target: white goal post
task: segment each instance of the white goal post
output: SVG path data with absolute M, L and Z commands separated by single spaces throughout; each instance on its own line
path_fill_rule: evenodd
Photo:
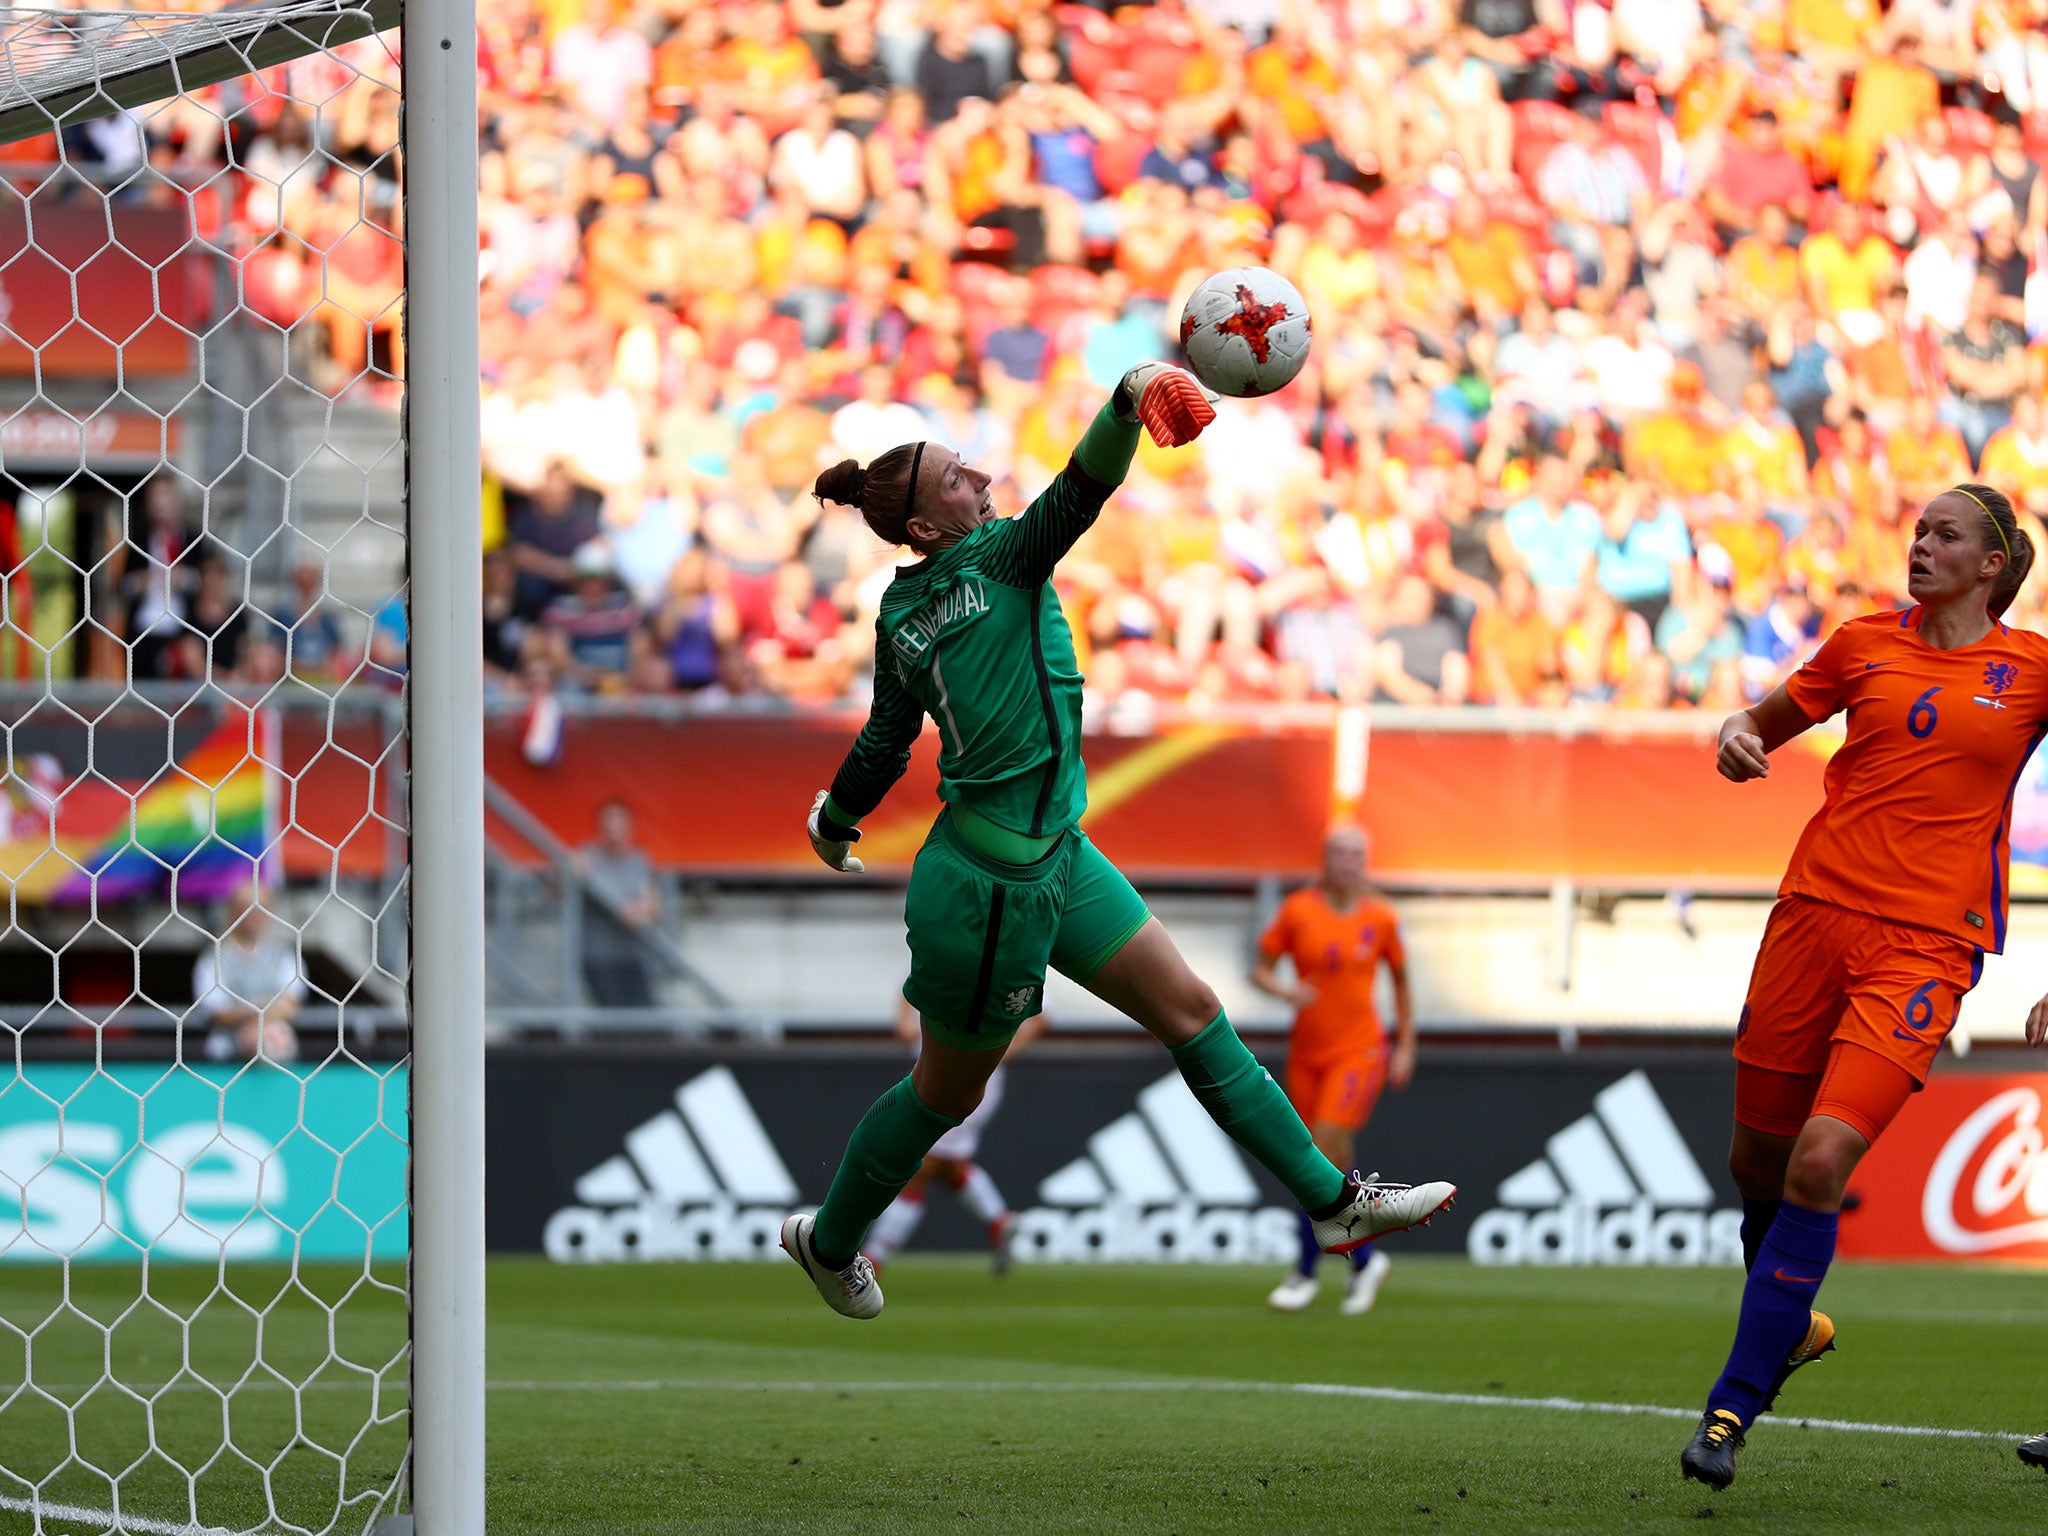
M 406 0 L 403 40 L 409 303 L 408 514 L 414 657 L 410 691 L 411 728 L 413 1144 L 412 1172 L 413 1484 L 418 1536 L 483 1536 L 485 1447 L 484 1256 L 484 851 L 477 133 L 475 0 Z
M 15 1076 L 0 1067 L 0 1525 L 28 1516 L 31 1529 L 483 1536 L 484 1509 L 484 912 L 475 0 L 290 1 L 195 12 L 0 10 L 0 146 L 51 142 L 55 173 L 36 188 L 0 159 L 0 493 L 21 516 L 21 551 L 0 554 L 0 731 L 6 745 L 0 977 L 47 965 L 48 1004 L 0 1011 Z M 320 100 L 292 101 L 279 69 L 326 55 L 397 27 L 397 155 L 345 172 L 398 183 L 377 237 L 402 241 L 401 308 L 353 317 L 363 355 L 335 371 L 317 453 L 297 459 L 258 437 L 258 418 L 288 392 L 310 398 L 294 334 L 344 304 L 329 247 L 301 248 L 312 284 L 301 315 L 272 325 L 280 377 L 230 386 L 214 379 L 229 321 L 254 304 L 247 261 L 201 234 L 159 253 L 121 249 L 118 215 L 175 183 L 146 158 L 97 184 L 71 164 L 78 135 L 111 122 L 131 136 L 164 104 L 214 111 L 207 89 L 257 78 L 319 126 Z M 203 1012 L 210 996 L 240 1004 L 222 947 L 243 916 L 259 908 L 289 934 L 303 994 L 317 930 L 337 913 L 364 932 L 360 977 L 328 956 L 302 1055 L 271 1055 L 269 1005 L 254 1007 L 247 1062 L 216 1060 Z M 328 1159 L 334 1188 L 282 1204 L 285 1153 L 240 1122 L 234 1105 L 263 1076 L 298 1096 L 294 1137 Z M 296 671 L 297 626 L 272 611 L 295 548 L 305 552 L 346 642 L 314 685 Z M 406 1141 L 399 1224 L 347 1209 L 351 1136 Z M 325 544 L 304 526 L 301 481 L 317 460 L 361 479 L 362 513 Z M 356 384 L 396 426 L 397 459 L 355 463 L 332 435 L 342 397 Z M 363 1228 L 361 1284 L 310 1278 L 311 1228 L 344 1217 Z M 127 992 L 89 1005 L 68 993 L 74 951 L 90 940 L 133 962 Z M 403 582 L 386 596 L 342 593 L 343 566 L 383 534 L 403 535 Z M 330 1065 L 370 1100 L 365 1125 L 334 1133 L 313 1108 L 312 1078 Z M 336 1338 L 362 1300 L 404 1304 L 404 1339 L 346 1354 Z M 179 1074 L 215 1098 L 180 1154 L 162 1133 L 161 1086 Z M 120 252 L 157 308 L 124 333 L 94 292 Z M 357 772 L 360 822 L 337 833 L 314 825 L 317 776 Z M 67 203 L 106 214 L 106 248 L 60 250 L 40 243 Z M 181 934 L 201 958 L 193 1003 L 166 1003 L 159 944 Z M 376 900 L 344 885 L 349 849 L 369 837 L 397 850 Z M 136 383 L 140 353 L 161 343 L 194 356 L 187 393 Z M 292 837 L 333 855 L 288 915 L 281 874 Z M 190 549 L 142 524 L 164 485 L 196 506 Z M 203 326 L 170 293 L 189 254 L 218 277 Z M 23 257 L 54 273 L 37 292 L 71 296 L 69 316 L 9 300 Z M 386 1070 L 357 1057 L 380 1009 L 403 1027 L 404 1058 Z M 215 667 L 230 628 L 258 653 L 264 624 L 281 625 L 274 666 Z M 78 347 L 111 360 L 99 399 L 53 363 Z M 202 771 L 188 747 L 195 718 L 228 747 L 229 767 Z M 222 849 L 248 870 L 202 898 L 194 871 Z M 237 1285 L 235 1263 L 260 1250 L 280 1277 L 260 1296 Z M 110 764 L 147 737 L 134 718 L 160 723 L 160 762 L 122 770 Z M 317 1407 L 365 1401 L 362 1425 L 312 1432 Z M 209 620 L 201 544 L 216 587 L 241 573 L 225 619 Z M 100 1217 L 53 1222 L 53 1191 L 89 1201 L 97 1187 Z M 385 1430 L 405 1438 L 370 1475 L 350 1463 Z M 235 179 L 232 166 L 175 186 L 189 206 Z M 89 801 L 113 819 L 89 854 L 74 835 Z M 167 785 L 189 834 L 152 842 Z M 24 1065 L 23 1041 L 67 1038 L 72 1054 Z M 365 749 L 354 716 L 381 718 L 395 740 Z M 402 496 L 378 502 L 372 485 L 387 467 L 402 471 Z M 180 657 L 145 679 L 137 659 L 146 644 Z M 119 1264 L 140 1278 L 132 1304 L 103 1276 Z M 194 469 L 202 430 L 228 471 Z M 57 508 L 77 520 L 76 544 L 56 546 Z M 292 1316 L 313 1332 L 293 1364 Z M 35 743 L 77 738 L 76 758 Z

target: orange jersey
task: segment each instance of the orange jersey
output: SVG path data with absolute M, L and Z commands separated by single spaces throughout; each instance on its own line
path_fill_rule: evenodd
M 1381 961 L 1400 966 L 1405 960 L 1396 914 L 1387 903 L 1367 897 L 1345 912 L 1334 911 L 1320 888 L 1312 887 L 1288 895 L 1258 945 L 1267 958 L 1291 957 L 1298 977 L 1317 992 L 1316 1000 L 1297 1014 L 1291 1038 L 1291 1052 L 1305 1058 L 1371 1051 L 1381 1043 L 1382 1031 L 1374 1000 L 1374 985 Z
M 1780 891 L 1941 933 L 1992 952 L 2001 951 L 2006 929 L 2011 801 L 2017 778 L 2048 727 L 2048 638 L 2000 625 L 1974 645 L 1944 652 L 1921 638 L 1918 607 L 1849 620 L 1785 684 L 1792 701 L 1816 722 L 1848 710 L 1847 739 L 1826 768 L 1824 804 L 1799 838 Z

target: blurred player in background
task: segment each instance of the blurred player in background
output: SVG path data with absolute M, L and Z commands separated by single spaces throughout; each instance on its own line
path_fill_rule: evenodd
M 878 1271 L 908 1243 L 923 1219 L 929 1189 L 935 1184 L 952 1191 L 986 1228 L 993 1270 L 999 1277 L 1009 1270 L 1011 1215 L 1001 1191 L 985 1168 L 976 1161 L 982 1136 L 1002 1101 L 1007 1059 L 1043 1034 L 1048 1022 L 1042 1012 L 1024 1021 L 1013 1036 L 1004 1061 L 985 1083 L 981 1103 L 959 1124 L 940 1137 L 901 1194 L 874 1221 L 863 1250 Z M 905 999 L 899 1006 L 896 1023 L 897 1037 L 915 1048 L 922 1046 L 918 1011 Z
M 1681 1463 L 1683 1474 L 1719 1489 L 1731 1483 L 1746 1431 L 1796 1370 L 1834 1347 L 1835 1326 L 1812 1305 L 1835 1252 L 1839 1212 L 1852 1170 L 1925 1077 L 1988 953 L 2002 950 L 2006 932 L 2011 798 L 2019 774 L 2048 730 L 2048 639 L 2000 623 L 2035 558 L 2005 495 L 1971 483 L 1934 497 L 1919 516 L 1909 553 L 1909 609 L 1860 617 L 1840 626 L 1810 661 L 1758 704 L 1727 717 L 1719 732 L 1717 771 L 1735 783 L 1767 776 L 1769 754 L 1814 724 L 1847 711 L 1847 737 L 1826 768 L 1824 803 L 1800 836 L 1767 926 L 1735 1037 L 1736 1097 L 1730 1167 L 1744 1200 L 1743 1239 L 1748 1271 L 1733 1348 Z M 2048 1032 L 2048 997 L 2031 1009 L 2025 1036 L 2036 1047 Z
M 1416 1061 L 1414 1019 L 1398 919 L 1392 907 L 1371 895 L 1366 884 L 1367 838 L 1359 827 L 1340 826 L 1326 836 L 1318 883 L 1288 895 L 1259 941 L 1260 956 L 1251 973 L 1252 984 L 1296 1008 L 1283 1085 L 1322 1153 L 1341 1168 L 1351 1166 L 1356 1135 L 1366 1123 L 1384 1085 L 1406 1088 Z M 1300 1311 L 1312 1303 L 1320 1289 L 1316 1273 L 1322 1254 L 1310 1216 L 1302 1211 L 1299 1265 L 1267 1298 L 1275 1310 Z M 1391 1263 L 1371 1242 L 1351 1250 L 1352 1274 L 1340 1312 L 1353 1316 L 1370 1310 Z M 1375 983 L 1382 962 L 1392 974 L 1397 1037 L 1390 1053 L 1375 1003 Z M 1277 974 L 1281 957 L 1291 960 L 1295 979 L 1289 986 Z
M 1070 630 L 1051 582 L 1056 566 L 1126 478 L 1142 425 L 1162 448 L 1190 443 L 1214 417 L 1213 399 L 1186 370 L 1151 362 L 1126 371 L 1049 487 L 1017 518 L 995 516 L 989 475 L 939 443 L 919 442 L 829 467 L 815 482 L 818 498 L 857 508 L 873 533 L 921 557 L 898 569 L 879 606 L 874 699 L 868 719 L 830 787 L 815 798 L 806 827 L 815 852 L 830 868 L 856 874 L 858 827 L 901 776 L 928 714 L 938 725 L 941 812 L 913 863 L 904 912 L 913 968 L 904 993 L 920 1013 L 923 1046 L 913 1072 L 875 1102 L 855 1128 L 823 1204 L 784 1220 L 780 1242 L 833 1310 L 852 1319 L 879 1316 L 885 1299 L 861 1248 L 870 1224 L 915 1175 L 932 1145 L 974 1110 L 1018 1025 L 1040 1010 L 1047 968 L 1065 973 L 1161 1040 L 1199 1104 L 1315 1216 L 1322 1245 L 1340 1252 L 1429 1219 L 1455 1196 L 1451 1184 L 1385 1185 L 1348 1177 L 1321 1153 L 1285 1096 L 1235 1033 L 1214 991 L 1197 976 L 1140 896 L 1077 825 L 1088 801 L 1080 735 L 1082 683 Z

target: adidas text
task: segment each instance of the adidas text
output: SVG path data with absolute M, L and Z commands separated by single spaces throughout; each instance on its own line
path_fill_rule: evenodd
M 1471 1260 L 1483 1264 L 1716 1265 L 1741 1263 L 1740 1210 L 1714 1209 L 1712 1188 L 1646 1074 L 1639 1069 L 1595 1095 L 1594 1110 L 1549 1138 L 1543 1156 L 1501 1182 L 1497 1206 L 1478 1216 L 1467 1234 Z
M 779 1225 L 798 1198 L 795 1184 L 731 1071 L 720 1065 L 700 1074 L 677 1090 L 674 1109 L 664 1110 L 625 1135 L 624 1149 L 575 1181 L 576 1204 L 556 1210 L 543 1228 L 543 1250 L 556 1262 L 715 1260 L 768 1260 L 777 1256 Z
M 1011 1245 L 1017 1259 L 1040 1262 L 1172 1262 L 1271 1263 L 1291 1260 L 1298 1247 L 1296 1216 L 1292 1209 L 1260 1205 L 1260 1192 L 1236 1147 L 1199 1106 L 1178 1075 L 1165 1076 L 1138 1093 L 1136 1108 L 1090 1136 L 1087 1153 L 1053 1172 L 1039 1186 L 1041 1204 L 1018 1214 Z

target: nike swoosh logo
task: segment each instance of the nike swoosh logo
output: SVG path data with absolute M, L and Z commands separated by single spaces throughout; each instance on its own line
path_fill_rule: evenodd
M 1866 662 L 1865 667 L 1865 672 L 1894 664 L 1888 661 L 1881 661 L 1879 662 Z
M 1803 1277 L 1789 1274 L 1781 1268 L 1776 1268 L 1774 1272 L 1774 1278 L 1790 1283 L 1813 1284 L 1820 1284 L 1822 1277 Z

